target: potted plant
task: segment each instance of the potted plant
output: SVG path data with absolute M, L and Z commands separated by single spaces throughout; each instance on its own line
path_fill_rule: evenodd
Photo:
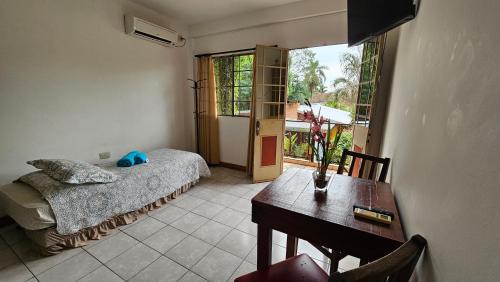
M 343 128 L 340 124 L 335 124 L 333 127 L 330 121 L 326 119 L 318 113 L 318 116 L 315 115 L 310 102 L 306 100 L 306 105 L 309 106 L 310 110 L 304 113 L 305 119 L 311 122 L 311 127 L 310 134 L 311 136 L 309 145 L 314 155 L 317 162 L 317 167 L 313 174 L 315 189 L 319 191 L 326 192 L 330 180 L 332 175 L 327 173 L 329 165 L 333 160 L 335 151 L 341 136 Z M 322 128 L 324 124 L 327 124 L 327 128 L 326 132 L 323 132 Z

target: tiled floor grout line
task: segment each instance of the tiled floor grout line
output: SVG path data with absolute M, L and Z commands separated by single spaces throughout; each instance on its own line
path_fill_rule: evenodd
M 103 262 L 97 258 L 96 258 L 100 263 L 104 264 L 110 261 L 124 253 L 134 247 L 140 243 L 143 243 L 139 240 L 138 240 L 130 235 L 126 233 L 121 230 L 118 230 L 117 234 L 115 236 L 120 232 L 129 237 L 134 239 L 134 240 L 138 241 L 138 243 L 127 249 L 108 259 L 107 262 Z M 100 244 L 101 243 L 105 242 L 103 241 L 98 243 L 96 244 L 91 246 L 93 247 Z M 82 247 L 82 249 L 86 251 L 86 252 L 90 254 L 94 257 L 92 254 Z
M 239 268 L 242 265 L 246 262 L 245 259 L 251 252 L 250 250 L 249 254 L 246 255 L 244 259 L 243 258 L 240 264 L 239 264 L 231 274 L 227 280 L 225 281 L 230 282 L 231 277 L 233 277 L 233 276 Z M 253 251 L 253 248 L 252 249 Z
M 125 280 L 125 279 L 123 280 L 128 281 L 130 281 L 131 280 L 147 268 L 155 262 L 161 258 L 162 258 L 163 254 L 162 254 L 159 252 L 155 250 L 156 252 L 160 253 L 160 256 L 147 265 L 145 266 L 141 269 L 135 274 L 131 277 L 130 278 Z M 176 262 L 174 261 L 174 263 L 178 263 Z M 119 276 L 120 278 L 122 277 L 120 276 Z
M 199 263 L 197 262 L 199 262 L 209 253 L 215 248 L 217 247 L 212 245 L 211 244 L 212 248 L 211 248 L 200 258 L 194 263 L 193 264 L 189 269 L 189 271 L 191 271 L 204 279 L 208 281 L 210 281 L 209 279 L 194 271 L 191 270 Z
M 141 244 L 154 251 L 159 254 L 160 254 L 160 256 L 145 266 L 130 278 L 128 279 L 123 279 L 120 275 L 116 273 L 107 266 L 107 265 L 96 258 L 100 263 L 109 269 L 119 277 L 126 281 L 130 280 L 138 274 L 144 270 L 152 264 L 163 256 L 173 261 L 183 267 L 184 268 L 188 269 L 175 261 L 169 258 L 163 253 L 162 253 L 155 249 L 149 246 L 143 242 L 145 240 L 150 237 L 150 236 L 144 239 L 144 240 L 140 240 L 136 238 L 131 235 L 124 232 L 120 230 L 120 232 L 121 232 L 130 237 L 138 241 L 138 243 L 110 259 L 109 258 L 108 262 L 119 256 L 129 250 L 140 244 Z M 154 234 L 157 232 L 153 233 Z
M 15 251 L 12 246 L 14 244 L 10 245 L 7 243 L 5 239 L 1 236 L 0 235 L 0 240 L 2 240 L 7 247 L 18 259 L 32 275 L 33 276 L 24 281 L 27 281 L 33 278 L 33 277 L 38 281 L 39 281 L 37 277 L 36 276 L 21 258 Z M 5 266 L 3 269 L 15 264 L 14 262 L 13 264 Z M 16 244 L 20 242 L 16 242 L 15 244 Z
M 245 180 L 246 176 L 228 174 L 217 175 L 217 178 L 203 183 L 209 185 L 205 187 L 196 185 L 189 191 L 194 191 L 197 187 L 213 191 L 214 197 L 209 192 L 207 197 L 198 197 L 195 192 L 185 194 L 204 201 L 188 209 L 178 206 L 174 202 L 169 204 L 185 211 L 185 214 L 168 223 L 156 218 L 148 213 L 146 217 L 139 219 L 134 223 L 138 223 L 149 217 L 165 225 L 153 232 L 143 239 L 139 239 L 134 236 L 127 233 L 126 230 L 117 229 L 116 235 L 120 232 L 128 237 L 132 238 L 137 243 L 107 260 L 108 263 L 133 248 L 141 244 L 154 251 L 160 256 L 143 267 L 127 280 L 131 280 L 149 267 L 163 257 L 167 258 L 176 264 L 187 270 L 178 280 L 182 279 L 191 272 L 207 280 L 210 280 L 197 272 L 191 271 L 194 267 L 216 248 L 216 249 L 231 255 L 241 260 L 234 270 L 231 272 L 227 281 L 234 275 L 239 268 L 246 263 L 255 266 L 253 262 L 248 261 L 249 257 L 256 247 L 254 245 L 246 255 L 242 258 L 217 246 L 221 242 L 225 240 L 232 233 L 236 231 L 255 238 L 257 237 L 251 233 L 254 226 L 250 230 L 247 221 L 251 215 L 243 210 L 246 206 L 242 203 L 234 206 L 242 209 L 239 210 L 232 207 L 232 203 L 228 205 L 223 204 L 214 201 L 214 198 L 220 195 L 226 195 L 231 196 L 238 200 L 251 201 L 250 193 L 258 193 L 261 188 L 257 186 L 252 187 L 240 186 L 241 189 L 234 190 L 234 194 L 225 188 L 228 186 L 235 186 L 251 184 L 246 181 L 237 181 L 232 184 L 233 180 L 226 182 L 220 180 L 230 177 Z M 207 251 L 188 268 L 165 254 L 175 248 L 189 237 L 190 236 L 210 246 Z M 181 240 L 167 249 L 162 253 L 144 242 L 168 226 L 187 235 Z M 227 233 L 214 243 L 208 242 L 193 235 L 196 232 L 205 226 L 210 221 L 223 225 L 229 229 Z M 199 216 L 207 220 L 189 234 L 171 225 L 179 220 L 184 216 L 190 213 Z M 114 274 L 123 279 L 119 274 L 111 269 L 106 263 L 102 262 L 85 248 L 81 247 L 83 252 L 79 252 L 48 268 L 38 274 L 39 276 L 72 258 L 84 252 L 92 257 L 99 262 L 99 266 L 77 279 L 79 280 L 83 279 L 93 273 L 102 266 L 103 266 Z M 233 226 L 228 225 L 225 223 L 214 220 L 217 216 L 225 210 L 235 212 L 246 215 Z M 203 214 L 199 214 L 192 211 L 205 203 L 212 203 L 224 208 L 210 217 Z M 39 280 L 37 276 L 31 270 L 28 266 L 14 250 L 13 245 L 6 244 L 19 260 L 28 270 L 32 275 L 34 279 Z M 329 267 L 329 263 L 319 258 L 317 263 L 321 262 Z M 97 246 L 107 240 L 104 240 L 92 245 L 91 247 Z M 273 243 L 282 248 L 282 245 L 273 242 Z M 221 185 L 220 189 L 216 188 L 218 184 Z M 237 228 L 241 225 L 243 230 Z M 241 193 L 244 188 L 246 193 Z M 156 211 L 162 210 L 161 208 L 154 210 Z M 182 199 L 173 199 L 175 200 L 182 201 Z M 198 194 L 202 196 L 208 194 Z M 1 238 L 4 242 L 6 238 Z M 130 223 L 129 227 L 134 225 Z M 341 268 L 338 269 L 346 271 Z
M 82 248 L 85 252 L 97 260 L 101 265 L 102 266 L 106 267 L 106 268 L 119 277 L 123 280 L 122 277 L 115 272 L 104 263 L 102 262 L 96 257 L 85 249 Z M 82 280 L 82 279 L 91 274 L 99 268 L 100 266 L 98 267 L 77 280 L 78 281 Z
M 81 253 L 79 252 L 75 253 L 75 254 L 52 266 L 39 273 L 36 275 L 33 273 L 26 263 L 23 262 L 25 261 L 21 259 L 21 260 L 26 267 L 34 276 L 39 282 L 38 276 L 39 276 L 43 274 L 57 266 Z M 84 249 L 81 247 L 77 247 L 79 248 L 82 250 Z M 65 251 L 66 250 L 62 250 L 61 252 Z M 59 254 L 54 254 L 56 255 L 60 254 L 58 253 Z

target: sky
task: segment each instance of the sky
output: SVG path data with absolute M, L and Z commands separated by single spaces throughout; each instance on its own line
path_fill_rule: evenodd
M 342 76 L 340 61 L 340 56 L 345 52 L 356 52 L 355 47 L 350 48 L 345 44 L 340 44 L 336 45 L 325 46 L 319 47 L 309 48 L 307 49 L 311 50 L 316 53 L 316 59 L 319 59 L 320 65 L 324 65 L 328 67 L 328 70 L 325 71 L 326 79 L 325 85 L 329 92 L 333 90 L 332 84 L 335 79 Z

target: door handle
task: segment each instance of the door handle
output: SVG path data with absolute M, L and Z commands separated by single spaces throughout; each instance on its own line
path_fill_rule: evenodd
M 256 121 L 256 136 L 259 136 L 260 130 L 260 121 Z

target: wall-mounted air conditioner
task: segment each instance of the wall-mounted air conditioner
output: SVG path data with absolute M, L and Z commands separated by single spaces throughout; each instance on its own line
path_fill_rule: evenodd
M 149 40 L 162 45 L 170 47 L 175 47 L 180 45 L 178 44 L 184 44 L 185 39 L 180 36 L 176 31 L 169 28 L 163 27 L 157 25 L 142 19 L 129 15 L 125 15 L 125 33 L 144 39 Z

